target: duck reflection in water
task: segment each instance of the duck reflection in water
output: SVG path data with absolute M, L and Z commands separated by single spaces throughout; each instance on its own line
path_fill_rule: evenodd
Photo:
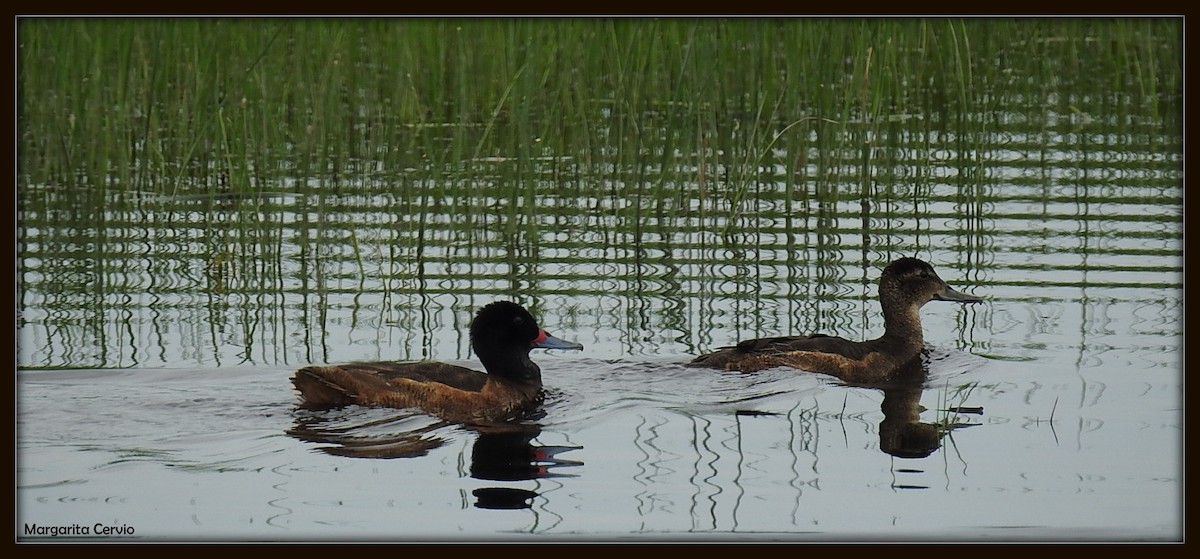
M 423 456 L 447 443 L 446 438 L 435 433 L 456 427 L 453 423 L 442 421 L 426 422 L 399 432 L 383 434 L 368 434 L 375 431 L 426 419 L 421 415 L 403 414 L 398 417 L 391 417 L 346 427 L 340 426 L 337 419 L 310 415 L 299 418 L 288 434 L 300 440 L 325 444 L 317 449 L 335 456 L 376 459 L 414 458 Z M 536 445 L 535 439 L 541 434 L 541 426 L 530 423 L 456 425 L 476 434 L 471 451 L 469 470 L 471 477 L 479 480 L 504 482 L 575 476 L 556 470 L 582 465 L 581 461 L 559 458 L 560 453 L 583 448 L 579 446 Z M 476 508 L 499 509 L 528 508 L 538 493 L 527 489 L 501 486 L 476 488 L 472 492 L 477 499 Z
M 471 476 L 476 479 L 498 481 L 514 481 L 556 477 L 576 477 L 572 474 L 554 472 L 556 468 L 582 465 L 582 462 L 558 458 L 557 454 L 583 448 L 579 446 L 556 446 L 535 444 L 533 440 L 542 432 L 538 425 L 525 424 L 506 426 L 502 428 L 490 427 L 479 430 L 479 435 L 473 444 L 470 471 Z
M 473 445 L 470 466 L 470 476 L 476 479 L 501 482 L 531 480 L 554 477 L 575 477 L 575 475 L 553 471 L 558 468 L 582 465 L 583 462 L 558 458 L 559 453 L 583 448 L 578 446 L 555 446 L 534 444 L 533 440 L 541 433 L 540 426 L 528 425 L 511 425 L 503 429 L 490 428 L 480 432 Z M 475 507 L 485 509 L 511 509 L 530 508 L 535 497 L 540 496 L 537 492 L 527 489 L 501 486 L 476 488 L 472 493 L 476 498 Z
M 325 418 L 315 415 L 307 415 L 297 419 L 296 424 L 286 433 L 300 440 L 328 445 L 316 449 L 331 455 L 358 458 L 388 459 L 421 457 L 446 443 L 445 437 L 433 434 L 439 430 L 450 429 L 456 425 L 445 421 L 436 421 L 398 432 L 382 434 L 369 434 L 373 430 L 386 429 L 390 423 L 405 424 L 416 417 L 409 415 L 401 415 L 349 426 L 339 426 L 336 418 Z M 534 439 L 541 434 L 541 426 L 531 423 L 457 425 L 475 433 L 476 437 L 472 447 L 470 471 L 472 477 L 485 480 L 510 481 L 565 476 L 551 470 L 558 467 L 582 465 L 582 462 L 557 458 L 559 453 L 583 448 L 579 446 L 556 446 L 535 444 Z
M 889 381 L 878 383 L 856 383 L 851 386 L 880 389 L 883 393 L 881 411 L 884 417 L 879 426 L 880 450 L 897 458 L 925 458 L 940 448 L 942 438 L 952 430 L 977 424 L 953 422 L 924 423 L 919 420 L 924 407 L 919 403 L 928 375 L 928 365 L 920 359 L 898 370 Z M 941 410 L 949 412 L 956 410 Z
M 347 417 L 345 411 L 340 409 L 320 412 L 301 411 L 291 429 L 287 430 L 287 434 L 301 441 L 324 444 L 316 449 L 331 455 L 344 457 L 385 459 L 422 457 L 446 443 L 445 438 L 434 433 L 449 427 L 450 423 L 410 412 L 359 422 Z
M 844 386 L 879 390 L 884 394 L 880 407 L 883 417 L 879 425 L 879 447 L 881 451 L 894 457 L 910 459 L 927 457 L 940 448 L 942 439 L 954 430 L 980 424 L 959 422 L 959 414 L 983 414 L 982 407 L 951 407 L 937 412 L 947 414 L 935 423 L 921 422 L 920 415 L 927 410 L 920 403 L 928 376 L 928 365 L 925 356 L 898 370 L 886 381 L 855 383 L 842 382 Z M 749 417 L 782 415 L 780 413 L 754 410 L 738 410 L 736 415 Z

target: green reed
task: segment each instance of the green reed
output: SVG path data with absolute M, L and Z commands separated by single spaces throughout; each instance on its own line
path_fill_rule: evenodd
M 774 162 L 793 174 L 806 151 L 818 154 L 816 182 L 837 191 L 845 171 L 886 155 L 887 122 L 920 117 L 971 142 L 984 139 L 993 84 L 1023 79 L 1033 89 L 1094 80 L 1115 92 L 1136 93 L 1159 111 L 1180 88 L 1180 53 L 1169 48 L 1182 29 L 1175 20 L 901 19 L 415 19 L 27 19 L 20 22 L 19 78 L 22 179 L 31 184 L 66 183 L 173 194 L 218 188 L 218 174 L 225 171 L 228 189 L 265 189 L 287 177 L 362 178 L 375 162 L 390 170 L 411 168 L 435 174 L 487 155 L 526 160 L 543 155 L 576 157 L 591 177 L 603 151 L 615 151 L 628 169 L 654 160 L 668 174 L 691 168 L 693 176 L 664 176 L 648 194 L 665 205 L 670 183 L 693 181 L 724 199 L 735 216 Z M 1104 68 L 1082 68 L 1071 64 L 1092 49 L 1111 51 Z M 1065 113 L 1081 101 L 1064 94 L 1057 98 Z

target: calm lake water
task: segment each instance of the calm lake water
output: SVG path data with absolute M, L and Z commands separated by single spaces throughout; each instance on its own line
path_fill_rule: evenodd
M 718 195 L 695 172 L 669 173 L 654 161 L 581 162 L 582 153 L 463 159 L 467 174 L 413 170 L 279 179 L 251 197 L 21 182 L 18 217 L 17 539 L 25 541 L 414 541 L 1181 541 L 1183 537 L 1183 191 L 1181 111 L 1152 111 L 1142 99 L 1081 89 L 1062 112 L 1066 84 L 1035 99 L 1000 88 L 980 130 L 964 138 L 960 120 L 937 114 L 904 114 L 872 141 L 883 147 L 866 164 L 856 155 L 833 173 L 818 164 L 821 150 L 778 149 L 739 196 Z M 411 411 L 352 407 L 318 412 L 300 410 L 288 377 L 301 365 L 359 360 L 438 359 L 476 368 L 466 330 L 476 308 L 497 299 L 519 300 L 556 336 L 585 344 L 582 352 L 535 351 L 549 394 L 543 416 L 500 432 L 444 423 Z M 750 337 L 818 332 L 865 340 L 883 332 L 875 288 L 882 266 L 901 255 L 927 259 L 953 288 L 986 298 L 979 306 L 932 302 L 922 310 L 928 354 L 925 382 L 896 391 L 846 385 L 830 377 L 787 370 L 741 374 L 683 368 L 691 356 Z

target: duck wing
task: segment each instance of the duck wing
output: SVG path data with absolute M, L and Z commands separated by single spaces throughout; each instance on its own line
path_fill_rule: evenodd
M 760 338 L 741 341 L 737 345 L 720 348 L 710 353 L 699 356 L 687 365 L 695 367 L 706 367 L 749 372 L 783 365 L 802 355 L 817 354 L 825 354 L 856 360 L 863 358 L 874 349 L 871 343 L 854 342 L 840 337 L 817 334 L 806 336 L 792 336 Z
M 756 339 L 743 341 L 732 348 L 736 354 L 755 354 L 772 355 L 785 353 L 804 352 L 836 354 L 851 359 L 861 359 L 874 350 L 874 344 L 870 342 L 856 342 L 839 337 L 820 334 L 814 334 L 807 336 L 794 336 Z
M 486 374 L 464 367 L 437 362 L 362 362 L 337 365 L 305 367 L 296 372 L 292 381 L 299 392 L 304 405 L 319 407 L 364 403 L 376 400 L 382 395 L 438 391 L 448 388 L 470 392 L 481 392 L 488 379 Z

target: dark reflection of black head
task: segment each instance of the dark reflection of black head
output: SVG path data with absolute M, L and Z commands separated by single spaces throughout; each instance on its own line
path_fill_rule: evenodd
M 881 410 L 884 416 L 879 428 L 881 451 L 899 458 L 923 458 L 930 455 L 939 448 L 942 436 L 951 430 L 968 424 L 940 424 L 920 422 L 920 414 L 923 410 L 920 400 L 928 374 L 928 363 L 919 356 L 885 382 L 852 385 L 882 390 L 884 396 L 881 405 Z
M 557 454 L 583 447 L 537 445 L 533 441 L 541 432 L 541 427 L 533 424 L 506 424 L 472 427 L 478 434 L 472 448 L 470 474 L 473 478 L 492 481 L 517 481 L 556 477 L 574 477 L 567 474 L 552 472 L 554 468 L 582 465 L 582 462 L 558 458 Z M 539 496 L 536 492 L 524 489 L 503 487 L 486 487 L 473 490 L 473 494 L 477 499 L 475 507 L 486 509 L 511 509 L 530 508 L 534 497 Z
M 482 509 L 504 510 L 523 509 L 531 508 L 533 499 L 539 495 L 535 492 L 523 489 L 499 487 L 488 487 L 473 490 L 472 494 L 476 497 L 475 507 Z
M 493 426 L 474 428 L 480 433 L 473 444 L 470 471 L 471 476 L 478 479 L 498 481 L 511 481 L 566 476 L 570 475 L 553 472 L 554 468 L 582 465 L 582 462 L 557 458 L 558 453 L 581 448 L 574 446 L 551 446 L 534 444 L 532 440 L 541 433 L 540 426 L 527 424 L 514 424 L 501 427 Z

